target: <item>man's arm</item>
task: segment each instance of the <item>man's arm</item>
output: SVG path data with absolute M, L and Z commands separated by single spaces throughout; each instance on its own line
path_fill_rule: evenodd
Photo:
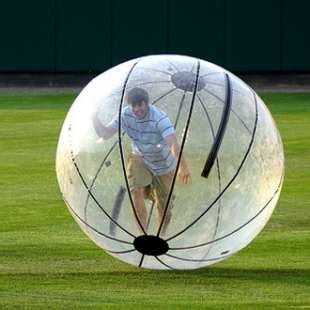
M 181 180 L 183 184 L 188 184 L 191 179 L 190 173 L 186 162 L 183 156 L 182 155 L 178 172 L 178 175 Z M 165 138 L 165 142 L 170 145 L 172 154 L 175 158 L 177 161 L 180 155 L 180 147 L 177 141 L 177 139 L 175 133 L 166 136 Z
M 98 136 L 101 137 L 106 140 L 113 136 L 118 130 L 118 129 L 111 126 L 104 126 L 101 122 L 97 116 L 97 114 L 94 114 L 92 117 L 94 128 Z

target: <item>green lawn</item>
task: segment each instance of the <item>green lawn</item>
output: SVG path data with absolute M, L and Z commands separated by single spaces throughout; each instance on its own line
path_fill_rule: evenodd
M 139 269 L 121 262 L 106 254 L 85 236 L 75 223 L 65 207 L 60 195 L 56 181 L 54 162 L 57 141 L 63 119 L 76 94 L 2 94 L 0 96 L 0 171 L 1 175 L 0 186 L 1 197 L 0 216 L 0 308 L 70 308 L 161 309 L 165 308 L 188 309 L 214 308 L 219 309 L 239 309 L 310 308 L 310 132 L 310 94 L 282 94 L 270 93 L 262 95 L 276 121 L 284 142 L 286 161 L 286 176 L 280 200 L 272 217 L 262 233 L 246 248 L 230 259 L 207 268 L 194 271 L 154 271 Z

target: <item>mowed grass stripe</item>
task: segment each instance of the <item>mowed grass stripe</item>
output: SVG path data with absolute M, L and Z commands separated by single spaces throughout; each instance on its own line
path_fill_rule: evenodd
M 66 209 L 60 195 L 55 174 L 55 155 L 58 136 L 64 117 L 77 94 L 0 94 L 0 188 L 1 196 L 0 219 L 0 307 L 43 308 L 137 309 L 142 308 L 197 309 L 206 308 L 227 309 L 231 308 L 252 309 L 299 307 L 310 306 L 309 288 L 310 282 L 309 218 L 310 196 L 310 94 L 262 94 L 278 125 L 284 144 L 286 160 L 285 180 L 280 200 L 272 217 L 262 233 L 245 249 L 230 259 L 208 268 L 194 271 L 157 271 L 141 270 L 116 260 L 94 245 L 79 229 Z

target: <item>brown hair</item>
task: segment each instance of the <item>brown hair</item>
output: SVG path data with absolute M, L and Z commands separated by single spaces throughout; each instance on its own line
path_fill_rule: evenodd
M 142 103 L 143 100 L 147 105 L 149 102 L 149 96 L 146 90 L 136 87 L 127 92 L 127 98 L 128 104 L 132 105 Z

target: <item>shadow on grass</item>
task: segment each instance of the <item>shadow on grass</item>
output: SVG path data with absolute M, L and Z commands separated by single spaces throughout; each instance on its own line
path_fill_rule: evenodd
M 214 268 L 209 268 L 187 271 L 149 271 L 141 270 L 129 272 L 103 272 L 100 276 L 107 276 L 111 277 L 116 276 L 126 277 L 128 280 L 130 277 L 134 278 L 138 277 L 140 280 L 145 279 L 157 278 L 158 280 L 162 279 L 181 280 L 191 280 L 195 281 L 198 279 L 224 279 L 247 280 L 245 281 L 253 280 L 257 281 L 261 280 L 264 281 L 266 280 L 284 282 L 291 282 L 293 278 L 302 282 L 310 282 L 310 270 L 304 269 L 248 269 L 226 268 L 220 268 L 216 267 Z
M 60 279 L 66 281 L 84 281 L 101 282 L 106 280 L 117 283 L 122 279 L 133 285 L 141 285 L 141 283 L 148 284 L 156 282 L 164 283 L 168 281 L 170 285 L 183 283 L 187 285 L 196 284 L 208 284 L 218 282 L 240 281 L 249 282 L 253 281 L 258 282 L 273 282 L 285 284 L 310 284 L 310 270 L 306 269 L 248 269 L 226 268 L 208 268 L 189 271 L 154 271 L 139 269 L 125 271 L 89 272 L 81 272 L 39 273 L 24 273 L 16 274 L 17 277 L 31 277 L 39 279 L 43 277 L 50 279 Z

